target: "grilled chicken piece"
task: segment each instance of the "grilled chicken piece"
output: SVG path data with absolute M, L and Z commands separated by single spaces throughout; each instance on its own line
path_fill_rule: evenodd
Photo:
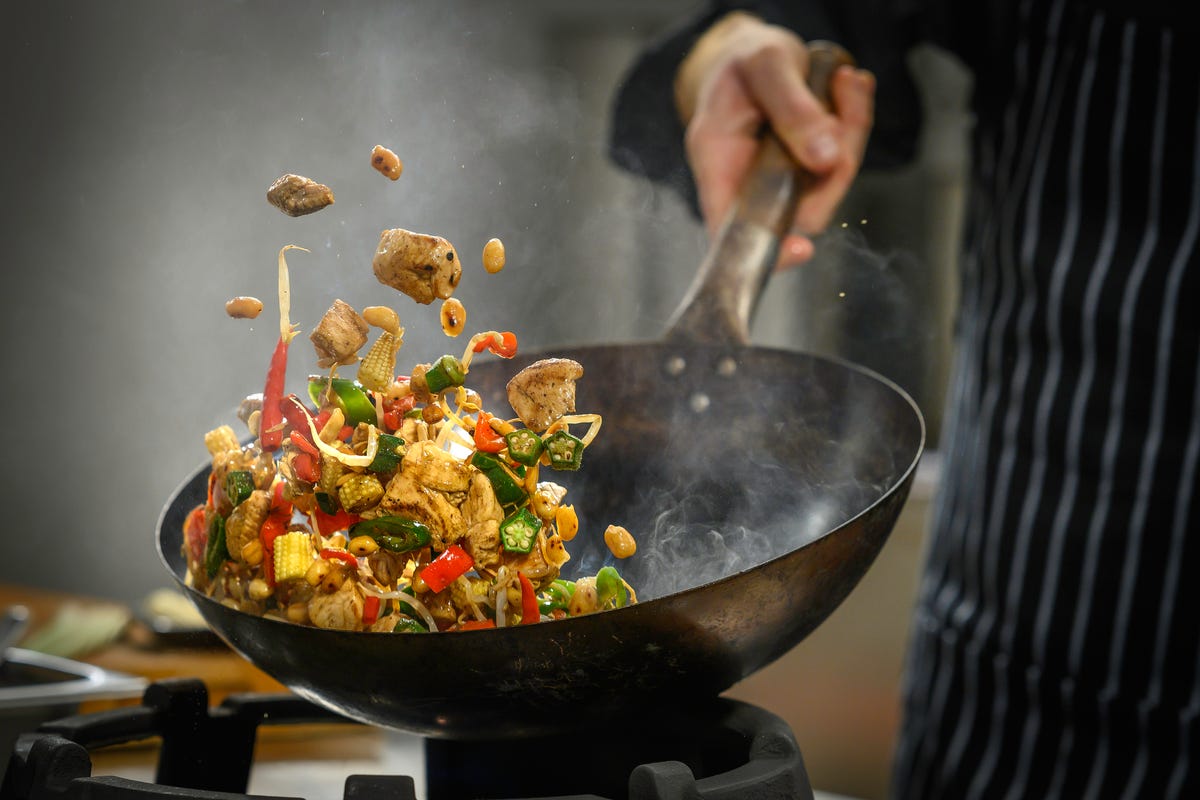
M 344 581 L 340 589 L 332 594 L 317 593 L 307 602 L 307 609 L 309 618 L 313 625 L 321 628 L 341 630 L 359 630 L 361 626 L 364 601 L 356 587 L 356 581 L 348 579 Z
M 374 273 L 380 282 L 408 295 L 419 303 L 429 305 L 435 298 L 446 299 L 451 297 L 461 278 L 461 264 L 452 245 L 445 238 L 398 229 L 390 229 L 382 232 L 373 263 Z
M 268 202 L 289 216 L 296 217 L 314 213 L 335 202 L 331 188 L 310 179 L 296 174 L 284 174 L 269 187 L 267 194 Z
M 462 507 L 465 529 L 465 535 L 460 544 L 472 558 L 478 567 L 485 569 L 493 569 L 500 564 L 500 553 L 499 526 L 504 518 L 503 511 L 496 499 L 490 480 L 482 473 L 477 472 L 472 476 L 466 499 Z
M 463 529 L 463 516 L 443 492 L 428 488 L 419 482 L 412 471 L 403 468 L 388 484 L 387 491 L 379 505 L 386 513 L 409 518 L 425 525 L 429 528 L 435 549 L 441 550 L 461 537 Z
M 310 336 L 318 357 L 318 367 L 327 368 L 335 364 L 348 365 L 357 362 L 357 351 L 367 342 L 369 326 L 365 319 L 350 305 L 339 299 L 334 301 Z
M 468 490 L 471 479 L 471 468 L 438 446 L 432 441 L 419 441 L 408 448 L 401 463 L 401 470 L 409 474 L 422 485 L 428 488 L 447 493 L 464 492 Z
M 545 431 L 556 420 L 575 411 L 575 381 L 584 375 L 583 366 L 571 359 L 552 358 L 536 361 L 518 373 L 507 383 L 507 394 L 511 406 L 527 428 L 539 433 Z

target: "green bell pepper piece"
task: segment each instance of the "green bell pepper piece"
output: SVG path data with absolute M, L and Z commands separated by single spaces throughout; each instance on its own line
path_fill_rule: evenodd
M 315 491 L 314 496 L 318 506 L 323 513 L 330 515 L 335 515 L 338 511 L 339 505 L 335 496 L 325 492 L 319 491 Z
M 428 527 L 421 523 L 400 516 L 386 515 L 371 519 L 358 521 L 349 527 L 349 536 L 366 535 L 374 539 L 381 548 L 400 553 L 411 551 L 429 544 L 432 538 Z
M 529 553 L 532 549 L 541 526 L 541 520 L 527 508 L 522 508 L 511 515 L 502 522 L 499 529 L 501 542 L 506 551 L 516 553 Z
M 628 604 L 629 597 L 628 590 L 616 569 L 611 566 L 605 566 L 596 575 L 596 585 L 600 607 L 620 608 Z
M 535 465 L 543 452 L 543 444 L 541 438 L 533 431 L 523 428 L 519 428 L 505 435 L 505 439 L 510 457 L 517 462 L 529 466 Z
M 462 386 L 465 381 L 465 371 L 460 360 L 451 355 L 447 354 L 438 359 L 425 373 L 425 380 L 430 394 L 437 394 L 452 386 Z
M 225 492 L 235 508 L 250 496 L 254 489 L 252 472 L 241 470 L 227 472 L 225 487 Z
M 493 455 L 477 450 L 472 456 L 471 463 L 485 474 L 491 483 L 498 502 L 503 506 L 510 505 L 519 505 L 527 499 L 528 495 L 523 486 L 512 478 L 503 466 L 501 461 Z M 525 472 L 523 466 L 518 474 Z
M 226 528 L 225 519 L 218 515 L 214 514 L 208 525 L 208 535 L 205 553 L 205 568 L 208 578 L 214 578 L 220 567 L 229 557 L 226 542 Z
M 556 579 L 544 590 L 543 595 L 539 602 L 539 608 L 542 614 L 549 615 L 555 610 L 566 610 L 573 594 L 575 586 L 573 582 L 562 579 Z
M 585 445 L 581 439 L 564 430 L 560 429 L 544 440 L 544 447 L 550 458 L 550 465 L 553 469 L 574 471 L 580 468 Z
M 375 406 L 366 390 L 355 380 L 335 377 L 332 381 L 332 391 L 335 403 L 344 413 L 347 425 L 354 427 L 363 421 L 377 426 L 378 422 Z M 310 399 L 316 406 L 321 407 L 329 380 L 326 376 L 309 376 L 308 390 Z
M 428 633 L 427 629 L 419 620 L 406 616 L 402 616 L 393 628 L 393 632 L 398 633 Z
M 378 445 L 376 457 L 368 467 L 369 471 L 382 473 L 396 470 L 399 466 L 404 454 L 404 440 L 391 434 L 379 433 L 378 438 Z

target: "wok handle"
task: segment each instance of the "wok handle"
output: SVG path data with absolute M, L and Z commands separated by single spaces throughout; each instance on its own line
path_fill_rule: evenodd
M 812 179 L 807 171 L 798 166 L 774 131 L 767 130 L 748 176 L 710 247 L 685 297 L 667 325 L 665 340 L 713 344 L 731 343 L 748 344 L 750 324 L 759 299 L 776 261 L 780 239 L 788 232 L 798 204 Z M 808 42 L 809 66 L 807 84 L 826 108 L 831 108 L 830 83 L 835 70 L 843 64 L 854 65 L 854 59 L 845 49 L 829 41 Z

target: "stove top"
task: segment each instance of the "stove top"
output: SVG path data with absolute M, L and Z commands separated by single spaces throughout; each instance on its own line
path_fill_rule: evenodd
M 551 737 L 496 740 L 410 739 L 421 763 L 408 774 L 346 774 L 341 797 L 380 800 L 444 800 L 504 798 L 639 800 L 765 798 L 810 800 L 814 797 L 795 738 L 785 722 L 762 708 L 719 697 L 690 709 L 656 713 L 631 725 L 580 720 L 571 729 Z M 3 800 L 117 800 L 121 798 L 230 800 L 248 795 L 259 728 L 348 720 L 294 695 L 238 695 L 210 707 L 206 685 L 194 679 L 171 679 L 149 685 L 141 705 L 60 719 L 17 738 L 0 791 Z M 154 738 L 161 740 L 154 775 L 146 781 L 92 774 L 91 750 Z M 305 775 L 302 763 L 291 770 L 294 776 Z

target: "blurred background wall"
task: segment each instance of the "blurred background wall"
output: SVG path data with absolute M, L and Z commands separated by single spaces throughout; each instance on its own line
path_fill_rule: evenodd
M 465 273 L 459 292 L 473 328 L 517 328 L 523 348 L 655 338 L 681 297 L 705 249 L 704 235 L 675 197 L 616 170 L 606 159 L 607 114 L 615 86 L 638 50 L 698 5 L 690 0 L 591 3 L 525 2 L 60 2 L 6 3 L 0 43 L 0 261 L 4 266 L 8 389 L 2 399 L 8 449 L 0 473 L 5 510 L 2 582 L 113 598 L 136 606 L 150 591 L 171 584 L 154 550 L 155 521 L 171 490 L 206 459 L 203 433 L 229 421 L 243 395 L 258 390 L 277 334 L 275 252 L 289 242 L 312 250 L 290 253 L 294 320 L 306 335 L 335 296 L 357 307 L 382 302 L 396 305 L 407 328 L 403 363 L 432 360 L 446 350 L 435 306 L 417 306 L 376 283 L 369 264 L 382 228 L 401 227 L 446 236 L 463 256 Z M 774 277 L 755 329 L 756 343 L 840 355 L 876 368 L 910 390 L 926 413 L 935 445 L 948 356 L 963 156 L 965 78 L 948 59 L 930 51 L 914 59 L 932 122 L 918 164 L 893 173 L 864 175 L 844 209 L 844 227 L 806 269 Z M 924 519 L 918 496 L 905 543 L 885 550 L 894 580 L 863 596 L 863 613 L 877 624 L 885 606 L 886 656 L 870 652 L 892 693 Z M 265 203 L 267 185 L 285 171 L 306 175 L 332 186 L 338 202 L 310 217 L 290 219 Z M 367 157 L 375 143 L 394 149 L 406 166 L 395 184 L 372 171 Z M 223 303 L 239 293 L 261 297 L 267 310 L 254 322 L 226 318 Z M 504 239 L 509 266 L 495 277 L 480 268 L 480 249 L 491 236 Z M 298 340 L 296 363 L 312 363 L 306 336 Z M 835 613 L 847 619 L 842 631 L 862 630 L 852 611 Z M 880 779 L 874 773 L 857 788 L 871 792 Z

